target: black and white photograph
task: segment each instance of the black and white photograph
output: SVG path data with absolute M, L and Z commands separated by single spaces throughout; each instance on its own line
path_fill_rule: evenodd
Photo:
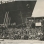
M 44 0 L 21 0 L 23 1 L 19 0 L 0 0 L 0 39 L 7 40 L 35 40 L 44 41 Z

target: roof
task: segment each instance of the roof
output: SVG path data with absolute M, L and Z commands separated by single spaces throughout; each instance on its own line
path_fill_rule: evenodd
M 39 0 L 41 1 L 37 0 L 36 5 L 35 3 L 35 7 L 32 14 L 32 17 L 44 17 L 44 0 Z

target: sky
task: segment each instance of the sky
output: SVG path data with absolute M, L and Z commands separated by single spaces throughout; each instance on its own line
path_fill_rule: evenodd
M 35 0 L 0 0 L 1 1 L 37 1 Z
M 14 0 L 0 0 L 1 1 L 16 1 Z
M 36 5 L 35 3 L 35 7 L 32 14 L 32 17 L 44 17 L 44 0 L 39 0 L 41 1 L 37 0 Z

